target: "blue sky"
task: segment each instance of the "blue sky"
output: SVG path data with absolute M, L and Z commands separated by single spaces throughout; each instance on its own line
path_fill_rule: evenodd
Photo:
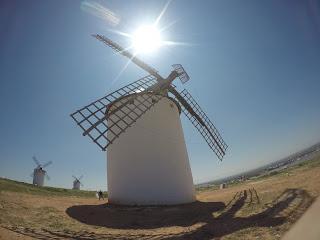
M 156 68 L 164 76 L 170 73 L 172 63 L 181 63 L 192 79 L 185 85 L 175 82 L 181 90 L 186 87 L 213 121 L 230 147 L 223 162 L 219 162 L 192 125 L 182 117 L 183 126 L 195 183 L 214 179 L 256 167 L 281 158 L 320 140 L 320 1 L 276 0 L 268 1 L 238 0 L 190 1 L 173 0 L 159 23 L 162 27 L 174 23 L 163 34 L 165 38 L 174 41 L 191 43 L 187 46 L 165 46 L 153 54 L 140 57 Z M 51 179 L 46 185 L 71 188 L 73 175 L 84 175 L 83 182 L 86 189 L 106 189 L 106 156 L 88 137 L 83 137 L 80 130 L 68 115 L 86 104 L 147 74 L 132 64 L 114 81 L 128 60 L 119 56 L 89 35 L 95 33 L 103 34 L 126 46 L 130 43 L 125 38 L 109 31 L 114 30 L 133 32 L 139 25 L 154 22 L 167 1 L 96 1 L 119 15 L 121 20 L 117 27 L 112 27 L 105 21 L 81 9 L 81 1 L 0 1 L 0 107 L 1 111 L 0 124 L 1 128 L 0 149 L 0 175 L 22 181 L 31 182 L 30 175 L 34 167 L 31 156 L 35 154 L 41 162 L 52 160 L 53 164 L 47 168 Z

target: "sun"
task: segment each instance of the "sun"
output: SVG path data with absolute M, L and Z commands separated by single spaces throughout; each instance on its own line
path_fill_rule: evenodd
M 161 37 L 160 32 L 155 26 L 151 25 L 146 25 L 139 27 L 132 35 L 132 46 L 136 54 L 137 53 L 149 53 L 153 52 L 158 49 L 162 45 L 162 41 Z

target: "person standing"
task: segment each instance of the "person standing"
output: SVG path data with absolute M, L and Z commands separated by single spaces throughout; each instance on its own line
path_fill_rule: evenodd
M 100 201 L 101 197 L 104 201 L 104 198 L 103 193 L 100 189 L 98 193 L 99 199 Z

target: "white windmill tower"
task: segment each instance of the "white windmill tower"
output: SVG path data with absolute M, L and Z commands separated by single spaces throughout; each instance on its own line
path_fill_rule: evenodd
M 47 172 L 43 169 L 53 163 L 50 161 L 42 165 L 37 159 L 34 155 L 33 157 L 32 157 L 37 166 L 34 170 L 32 175 L 33 179 L 33 184 L 39 186 L 43 186 L 44 184 L 44 178 L 47 178 L 45 179 L 50 180 L 50 178 L 47 174 Z
M 179 113 L 183 112 L 200 133 L 221 161 L 225 153 L 227 146 L 217 130 L 209 119 L 189 93 L 185 89 L 179 93 L 172 83 L 178 76 L 183 84 L 189 80 L 189 76 L 180 64 L 173 65 L 174 69 L 166 79 L 159 75 L 157 71 L 120 46 L 104 36 L 98 35 L 93 36 L 121 54 L 127 57 L 134 63 L 151 74 L 130 84 L 104 97 L 99 99 L 71 114 L 71 116 L 83 130 L 83 136 L 88 135 L 104 152 L 108 147 L 107 158 L 108 202 L 116 204 L 135 205 L 164 205 L 188 203 L 195 201 L 195 194 L 192 176 Z
M 73 184 L 73 188 L 72 189 L 76 190 L 80 190 L 80 185 L 83 186 L 83 185 L 80 180 L 83 178 L 83 175 L 78 178 L 74 176 L 72 176 L 74 179 Z

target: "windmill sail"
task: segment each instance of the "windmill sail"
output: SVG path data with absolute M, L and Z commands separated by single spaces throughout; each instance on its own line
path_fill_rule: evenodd
M 172 65 L 174 69 L 165 80 L 156 70 L 138 58 L 128 50 L 104 36 L 95 33 L 94 37 L 122 55 L 128 58 L 135 64 L 149 73 L 149 75 L 110 94 L 97 100 L 75 112 L 70 115 L 78 125 L 82 128 L 84 137 L 87 134 L 104 152 L 110 144 L 131 126 L 147 111 L 159 101 L 164 96 L 168 96 L 168 92 L 172 93 L 182 106 L 182 110 L 187 117 L 201 134 L 211 148 L 221 161 L 225 153 L 227 146 L 216 128 L 189 93 L 185 89 L 180 93 L 176 91 L 175 87 L 172 83 L 176 77 L 179 77 L 182 83 L 186 83 L 190 78 L 180 63 Z
M 48 174 L 45 174 L 46 179 L 49 180 L 50 180 L 50 178 Z
M 174 69 L 178 74 L 178 76 L 180 80 L 183 83 L 181 84 L 185 84 L 188 80 L 189 82 L 190 78 L 186 71 L 184 69 L 181 64 L 173 64 L 172 66 Z
M 123 48 L 123 47 L 104 36 L 103 35 L 95 34 L 91 36 L 93 36 L 94 37 L 105 44 L 129 59 L 138 66 L 145 70 L 146 71 L 150 74 L 156 77 L 158 80 L 159 81 L 163 80 L 163 79 L 154 68 L 150 66 L 138 58 L 127 50 Z
M 37 166 L 41 166 L 40 162 L 39 162 L 35 156 L 32 157 L 32 158 L 34 162 L 35 162 Z
M 75 112 L 70 115 L 74 120 L 83 130 L 83 135 L 88 135 L 101 149 L 105 151 L 107 147 L 129 127 L 133 124 L 147 111 L 162 98 L 162 95 L 147 92 L 144 90 L 151 87 L 157 82 L 155 77 L 149 75 L 130 84 L 104 97 L 97 100 Z M 107 117 L 112 115 L 112 119 Z
M 193 98 L 189 92 L 185 88 L 180 94 L 174 89 L 170 89 L 170 91 L 177 99 L 181 103 L 183 112 L 186 116 L 200 133 L 203 137 L 209 146 L 215 153 L 221 161 L 228 146 L 227 145 L 222 138 L 219 132 L 198 104 Z
M 42 168 L 46 168 L 48 166 L 52 164 L 52 161 L 50 161 L 46 163 L 42 166 Z

